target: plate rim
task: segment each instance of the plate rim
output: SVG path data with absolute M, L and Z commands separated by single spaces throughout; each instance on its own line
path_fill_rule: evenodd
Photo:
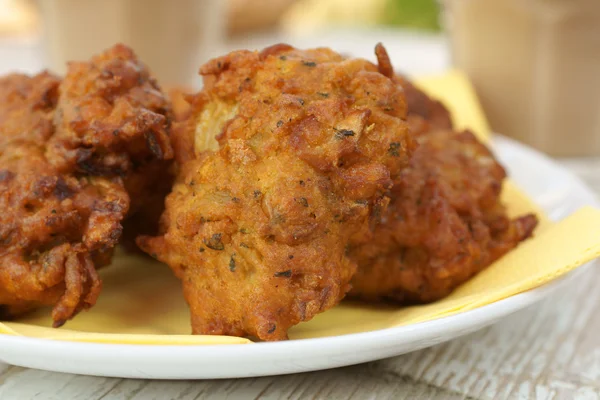
M 85 353 L 94 355 L 94 360 L 114 361 L 133 357 L 145 360 L 183 359 L 190 360 L 216 357 L 229 358 L 233 357 L 241 363 L 251 360 L 255 357 L 268 355 L 273 359 L 286 360 L 286 354 L 311 354 L 315 352 L 333 357 L 337 354 L 347 354 L 348 345 L 355 345 L 357 341 L 362 343 L 362 352 L 366 353 L 398 345 L 404 342 L 413 343 L 415 335 L 422 335 L 426 342 L 427 338 L 433 339 L 444 332 L 462 330 L 459 334 L 449 337 L 449 340 L 489 325 L 500 319 L 532 305 L 546 298 L 549 294 L 590 270 L 591 261 L 557 280 L 544 285 L 481 307 L 449 316 L 419 323 L 376 330 L 335 336 L 291 340 L 278 342 L 267 342 L 244 344 L 195 345 L 185 344 L 164 344 L 166 345 L 81 342 L 0 334 L 0 347 L 7 348 L 9 353 L 16 354 L 24 351 L 35 352 L 37 357 L 58 357 L 65 354 Z M 585 203 L 596 207 L 600 207 L 595 194 L 580 178 L 550 158 L 537 151 L 506 137 L 495 136 L 492 143 L 492 150 L 496 151 L 499 146 L 522 153 L 526 156 L 535 158 L 536 162 L 561 171 L 577 189 L 577 195 L 582 197 Z M 288 371 L 265 373 L 260 372 L 244 374 L 193 374 L 180 377 L 165 374 L 165 378 L 174 379 L 189 379 L 193 377 L 240 377 L 261 376 L 323 369 L 319 367 L 298 366 Z M 359 361 L 351 362 L 338 360 L 330 362 L 326 368 L 350 365 L 401 354 L 390 350 L 385 356 L 363 357 Z M 135 371 L 127 377 L 144 378 L 161 378 L 161 376 L 146 376 L 140 371 Z M 77 368 L 55 368 L 49 370 L 77 373 Z M 430 346 L 426 343 L 419 343 L 408 351 L 413 351 Z M 114 375 L 99 373 L 96 367 L 94 375 L 125 377 L 123 374 Z M 30 361 L 22 366 L 32 366 Z M 4 358 L 0 352 L 0 359 Z

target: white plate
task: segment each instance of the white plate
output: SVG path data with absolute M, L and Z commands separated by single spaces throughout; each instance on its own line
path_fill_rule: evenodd
M 514 312 L 541 300 L 557 288 L 585 270 L 580 268 L 566 277 L 547 285 L 474 310 L 449 317 L 418 324 L 375 331 L 334 337 L 241 345 L 201 346 L 165 346 L 101 344 L 66 342 L 0 335 L 0 360 L 13 365 L 70 373 L 119 377 L 165 379 L 232 378 L 285 374 L 346 366 L 394 356 L 431 346 L 483 328 Z M 494 142 L 494 148 L 498 156 L 507 167 L 512 178 L 555 220 L 559 220 L 584 205 L 598 205 L 595 196 L 577 177 L 541 154 L 506 138 L 497 137 Z

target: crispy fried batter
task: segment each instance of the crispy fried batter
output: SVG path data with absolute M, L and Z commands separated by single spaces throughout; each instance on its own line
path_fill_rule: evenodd
M 411 81 L 401 75 L 395 73 L 389 57 L 383 45 L 380 42 L 375 49 L 378 61 L 378 67 L 380 72 L 384 75 L 396 81 L 403 87 L 408 108 L 407 120 L 413 134 L 417 134 L 425 132 L 431 129 L 448 129 L 452 128 L 452 123 L 450 114 L 441 102 L 431 98 L 426 94 L 414 86 Z
M 183 164 L 173 191 L 167 199 L 162 222 L 163 236 L 143 237 L 137 241 L 145 251 L 170 265 L 183 283 L 185 296 L 191 308 L 193 332 L 197 334 L 221 334 L 257 337 L 264 340 L 284 340 L 290 327 L 334 306 L 345 296 L 356 266 L 345 254 L 348 241 L 360 242 L 387 202 L 386 194 L 393 180 L 406 165 L 414 147 L 405 122 L 405 103 L 401 88 L 391 80 L 378 72 L 377 66 L 363 60 L 346 60 L 329 49 L 300 51 L 285 45 L 277 45 L 259 52 L 239 51 L 211 61 L 202 67 L 205 89 L 193 98 L 191 116 L 176 137 L 176 156 Z M 210 145 L 205 139 L 216 135 L 218 140 L 218 150 L 202 152 Z
M 452 120 L 449 112 L 440 101 L 431 98 L 426 94 L 414 86 L 411 81 L 400 75 L 396 75 L 395 79 L 400 83 L 404 90 L 408 109 L 408 122 L 412 133 L 416 135 L 428 132 L 428 131 L 438 129 L 443 130 L 452 128 Z
M 426 131 L 418 138 L 420 146 L 415 152 L 409 168 L 405 169 L 393 187 L 390 205 L 384 215 L 382 224 L 376 228 L 374 239 L 369 243 L 352 249 L 351 256 L 358 264 L 358 271 L 353 280 L 350 295 L 367 300 L 391 300 L 404 303 L 429 302 L 444 297 L 454 289 L 531 235 L 537 223 L 536 216 L 528 215 L 510 221 L 499 199 L 505 172 L 490 152 L 471 132 L 438 131 Z
M 174 180 L 177 173 L 177 164 L 170 159 L 163 162 L 154 162 L 144 169 L 145 174 L 141 178 L 139 182 L 147 186 L 137 189 L 127 188 L 131 192 L 144 192 L 143 203 L 138 211 L 124 221 L 123 237 L 120 244 L 131 252 L 143 254 L 135 242 L 138 235 L 156 235 L 158 231 L 158 223 L 160 215 L 164 212 L 164 202 L 166 197 L 171 191 Z M 189 91 L 182 88 L 173 88 L 167 91 L 172 111 L 172 125 L 176 125 L 181 121 L 185 121 L 191 111 L 190 101 L 188 101 Z M 175 148 L 178 142 L 171 137 L 171 146 Z M 146 177 L 156 177 L 150 181 Z
M 191 110 L 191 106 L 190 104 L 193 100 L 192 90 L 187 88 L 181 87 L 177 87 L 175 88 L 171 88 L 168 93 L 171 103 L 175 121 L 182 121 L 187 119 Z
M 443 297 L 531 235 L 537 223 L 536 216 L 528 215 L 510 221 L 499 199 L 505 172 L 492 153 L 469 132 L 453 132 L 450 114 L 440 102 L 427 96 L 404 77 L 396 75 L 395 79 L 404 87 L 408 108 L 408 123 L 419 144 L 409 165 L 394 183 L 389 206 L 369 243 L 354 247 L 349 254 L 358 264 L 358 271 L 352 281 L 353 288 L 349 295 L 367 300 L 391 300 L 403 303 L 430 302 Z
M 60 326 L 80 311 L 94 305 L 102 286 L 95 269 L 109 263 L 113 249 L 122 234 L 121 223 L 125 216 L 143 208 L 144 199 L 155 185 L 152 171 L 160 171 L 173 155 L 167 134 L 169 109 L 168 103 L 146 69 L 128 48 L 118 45 L 85 63 L 71 63 L 66 77 L 63 81 L 45 72 L 35 76 L 13 75 L 0 78 L 0 225 L 0 300 L 3 316 L 16 314 L 38 305 L 55 305 L 52 314 L 55 326 Z

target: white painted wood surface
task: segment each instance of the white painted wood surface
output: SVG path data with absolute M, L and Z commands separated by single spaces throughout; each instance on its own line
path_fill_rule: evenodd
M 160 399 L 302 399 L 306 398 L 353 399 L 379 398 L 402 399 L 600 399 L 600 271 L 599 267 L 593 269 L 546 301 L 516 314 L 489 328 L 439 346 L 386 360 L 341 369 L 285 376 L 249 379 L 169 382 L 101 378 L 55 373 L 0 365 L 0 400 L 55 399 L 106 399 L 125 400 Z M 600 159 L 564 160 L 563 164 L 581 176 L 600 194 Z

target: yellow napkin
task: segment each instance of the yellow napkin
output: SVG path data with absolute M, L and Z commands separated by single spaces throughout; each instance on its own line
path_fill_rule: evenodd
M 373 306 L 352 302 L 345 302 L 307 322 L 294 327 L 290 332 L 290 338 L 294 339 L 329 336 L 368 331 L 416 323 L 451 315 L 486 305 L 539 286 L 561 276 L 580 265 L 600 255 L 600 211 L 592 208 L 584 208 L 559 223 L 551 224 L 536 206 L 509 181 L 504 184 L 503 198 L 511 217 L 533 211 L 540 216 L 541 222 L 534 238 L 525 242 L 444 299 L 433 304 L 409 307 Z M 246 339 L 220 336 L 190 336 L 189 313 L 181 293 L 180 284 L 167 267 L 148 259 L 119 253 L 112 266 L 101 271 L 105 287 L 97 305 L 88 312 L 83 312 L 61 329 L 50 329 L 49 310 L 43 309 L 16 322 L 0 323 L 0 333 L 74 341 L 147 344 L 233 344 L 252 343 Z M 458 72 L 453 71 L 443 76 L 418 80 L 417 84 L 451 108 L 457 128 L 470 127 L 485 141 L 489 136 L 489 129 L 473 91 L 465 77 Z

